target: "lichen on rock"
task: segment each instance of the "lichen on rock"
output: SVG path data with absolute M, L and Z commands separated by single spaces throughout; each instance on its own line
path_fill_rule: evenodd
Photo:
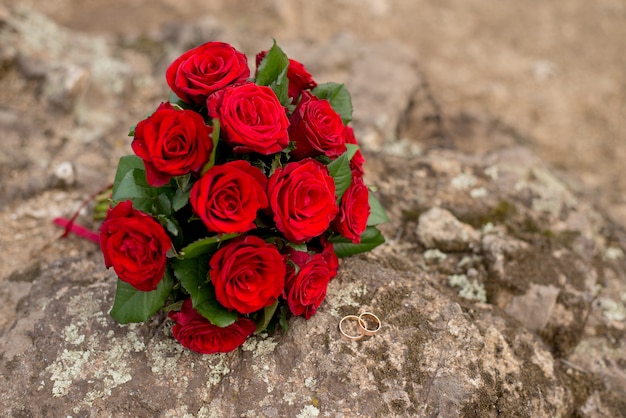
M 368 42 L 349 35 L 316 44 L 293 42 L 286 46 L 318 74 L 344 77 L 355 97 L 355 132 L 362 138 L 369 178 L 392 221 L 382 227 L 388 243 L 369 254 L 341 261 L 340 275 L 330 283 L 325 302 L 311 319 L 291 318 L 289 333 L 276 332 L 254 336 L 233 353 L 203 356 L 182 348 L 171 336 L 170 323 L 162 313 L 146 324 L 119 326 L 108 316 L 116 278 L 104 269 L 98 250 L 75 240 L 50 242 L 59 231 L 44 228 L 49 237 L 27 236 L 42 249 L 30 258 L 13 251 L 2 290 L 11 302 L 0 333 L 0 407 L 9 416 L 161 416 L 166 417 L 313 416 L 619 416 L 626 408 L 624 368 L 626 344 L 626 262 L 624 255 L 626 233 L 568 187 L 548 166 L 495 123 L 488 125 L 502 141 L 482 154 L 466 153 L 471 137 L 443 131 L 449 119 L 434 104 L 433 95 L 408 49 L 387 43 Z M 186 26 L 184 33 L 147 35 L 146 42 L 158 45 L 149 52 L 122 47 L 108 38 L 67 31 L 23 7 L 0 17 L 13 23 L 0 26 L 10 78 L 23 84 L 0 80 L 8 90 L 19 84 L 46 95 L 45 104 L 30 97 L 30 105 L 44 121 L 50 104 L 67 93 L 72 105 L 54 127 L 68 132 L 66 140 L 31 138 L 28 153 L 21 144 L 25 129 L 17 115 L 5 115 L 7 151 L 0 173 L 26 166 L 31 174 L 28 185 L 17 182 L 0 191 L 2 197 L 20 197 L 20 202 L 7 213 L 0 204 L 0 217 L 22 225 L 23 232 L 60 210 L 74 211 L 92 180 L 103 178 L 124 148 L 116 125 L 132 119 L 128 113 L 156 95 L 149 71 L 135 75 L 120 57 L 144 64 L 148 70 L 208 31 L 206 27 Z M 342 315 L 372 311 L 382 320 L 381 333 L 358 341 L 343 341 L 337 327 Z M 63 160 L 75 163 L 75 181 L 65 185 L 54 184 L 32 167 L 52 164 L 56 151 L 64 150 Z M 87 69 L 86 77 L 102 86 L 93 96 L 73 97 L 83 88 L 75 68 Z M 213 21 L 210 32 L 230 35 L 245 48 L 249 39 Z M 45 80 L 65 81 L 60 92 L 45 87 Z M 133 86 L 133 95 L 121 94 L 118 82 Z M 64 70 L 56 74 L 51 69 L 62 61 Z M 10 44 L 23 51 L 20 62 Z M 107 100 L 92 104 L 100 94 Z M 38 56 L 42 66 L 32 66 Z

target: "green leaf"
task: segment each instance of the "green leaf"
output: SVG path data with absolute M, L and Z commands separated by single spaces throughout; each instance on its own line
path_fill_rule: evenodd
M 212 284 L 208 280 L 209 263 L 208 258 L 202 257 L 184 260 L 176 259 L 172 261 L 175 276 L 179 279 L 185 290 L 190 294 L 192 301 L 192 306 L 203 316 L 213 324 L 220 327 L 225 327 L 235 322 L 238 318 L 238 313 L 227 311 L 215 298 L 215 290 Z
M 214 166 L 219 139 L 220 133 L 220 124 L 218 119 L 214 118 L 212 121 L 212 128 L 213 126 L 212 135 L 212 139 L 213 145 L 212 150 L 209 161 L 204 165 L 201 171 L 201 175 L 204 175 L 210 168 Z
M 191 175 L 190 173 L 185 175 L 175 177 L 176 185 L 177 183 L 178 189 L 179 189 L 183 192 L 190 190 L 192 184 L 191 183 Z
M 353 109 L 350 94 L 344 84 L 332 82 L 325 83 L 320 84 L 312 90 L 312 93 L 319 98 L 328 100 L 330 102 L 331 106 L 341 117 L 345 125 L 352 120 L 352 113 Z
M 356 153 L 360 148 L 358 145 L 354 144 L 344 144 L 346 145 L 346 149 L 347 157 L 350 162 Z
M 142 159 L 131 159 L 126 161 L 123 170 L 118 168 L 111 198 L 113 202 L 118 202 L 130 199 L 135 209 L 155 215 L 162 214 L 168 215 L 172 213 L 172 205 L 171 200 L 175 193 L 173 188 L 168 185 L 161 187 L 152 187 L 147 182 Z M 140 168 L 135 167 L 137 164 L 141 164 Z
M 384 209 L 381 204 L 375 196 L 371 190 L 369 190 L 368 197 L 368 201 L 370 208 L 370 214 L 367 221 L 367 226 L 373 226 L 388 222 L 390 221 Z
M 334 180 L 336 189 L 335 192 L 338 204 L 341 200 L 341 198 L 350 185 L 352 180 L 352 175 L 350 167 L 350 161 L 348 157 L 348 150 L 345 153 L 330 163 L 329 163 L 327 167 Z
M 201 239 L 190 244 L 185 247 L 181 250 L 181 256 L 186 259 L 194 258 L 215 251 L 218 247 L 220 243 L 238 236 L 241 234 L 235 233 L 229 234 L 224 234 Z
M 190 193 L 190 189 L 185 192 L 181 191 L 181 189 L 177 189 L 172 199 L 171 203 L 173 211 L 176 212 L 186 206 L 189 201 Z
M 262 86 L 270 86 L 275 93 L 282 105 L 286 106 L 290 104 L 290 100 L 288 96 L 288 84 L 287 73 L 289 65 L 289 60 L 286 54 L 277 46 L 275 39 L 273 44 L 259 65 L 256 76 L 255 84 Z
M 154 291 L 145 292 L 137 290 L 131 285 L 119 279 L 118 279 L 115 299 L 114 304 L 110 312 L 111 317 L 119 323 L 124 324 L 134 322 L 143 322 L 148 319 L 163 306 L 172 289 L 174 283 L 170 274 L 166 271 L 163 278 Z
M 157 215 L 156 218 L 159 222 L 173 237 L 177 237 L 182 234 L 182 229 L 178 223 L 175 218 L 164 215 Z
M 158 189 L 150 187 L 147 183 L 145 177 L 145 171 L 138 169 L 132 169 L 130 172 L 129 170 L 119 183 L 117 188 L 114 187 L 112 195 L 112 200 L 116 202 L 123 201 L 128 199 L 132 200 L 133 206 L 136 209 L 148 213 L 152 211 L 153 202 L 159 193 Z
M 336 255 L 340 258 L 353 255 L 360 253 L 369 251 L 386 241 L 379 230 L 372 226 L 368 226 L 361 236 L 361 240 L 358 244 L 353 243 L 348 239 L 340 235 L 329 238 L 329 241 L 333 243 Z
M 119 184 L 129 171 L 135 169 L 144 170 L 144 164 L 142 159 L 134 155 L 127 155 L 120 158 L 114 180 L 113 190 L 112 193 L 115 193 L 117 188 L 119 187 Z
M 308 250 L 308 248 L 306 242 L 302 243 L 297 243 L 289 242 L 288 240 L 287 245 L 297 251 L 302 252 L 307 252 Z
M 172 204 L 169 196 L 167 195 L 170 194 L 165 192 L 158 194 L 154 200 L 154 208 L 156 213 L 166 215 L 172 215 Z
M 279 319 L 279 324 L 284 331 L 287 332 L 289 328 L 289 324 L 287 319 L 287 315 L 288 311 L 289 311 L 288 306 L 284 305 L 281 307 Z
M 279 303 L 277 299 L 273 304 L 265 308 L 261 311 L 259 316 L 255 322 L 256 326 L 255 334 L 259 334 L 266 329 L 273 317 L 275 313 Z
M 269 50 L 259 65 L 256 76 L 256 84 L 263 86 L 268 86 L 273 82 L 277 80 L 280 76 L 289 66 L 289 60 L 287 56 L 276 43 L 274 39 L 273 45 Z

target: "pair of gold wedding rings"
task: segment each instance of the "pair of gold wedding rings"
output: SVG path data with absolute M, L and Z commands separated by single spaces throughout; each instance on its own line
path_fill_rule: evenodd
M 347 315 L 342 318 L 339 323 L 339 329 L 343 337 L 348 340 L 353 341 L 359 340 L 366 336 L 370 336 L 379 332 L 381 328 L 381 321 L 376 315 L 370 312 L 364 312 L 359 315 Z M 350 327 L 347 323 L 354 322 L 354 324 Z

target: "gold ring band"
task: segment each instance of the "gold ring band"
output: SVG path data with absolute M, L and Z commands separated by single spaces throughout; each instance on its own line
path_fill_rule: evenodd
M 381 322 L 379 318 L 374 314 L 370 312 L 362 312 L 358 317 L 358 326 L 360 327 L 362 334 L 370 336 L 375 334 L 379 332 L 381 328 Z M 372 319 L 376 324 L 375 328 L 372 329 L 368 328 L 368 321 L 365 319 Z
M 357 322 L 358 326 L 357 330 L 362 330 L 363 326 L 361 323 L 362 319 L 355 315 L 347 315 L 342 318 L 339 323 L 339 329 L 343 337 L 348 340 L 352 341 L 356 341 L 362 339 L 365 334 L 361 331 L 359 335 L 351 335 L 344 331 L 343 326 L 344 321 L 348 320 L 352 320 Z

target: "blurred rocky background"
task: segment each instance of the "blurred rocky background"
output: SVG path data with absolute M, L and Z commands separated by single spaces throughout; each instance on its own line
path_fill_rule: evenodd
M 169 416 L 173 417 L 288 416 L 426 416 L 607 417 L 626 416 L 626 198 L 621 166 L 626 154 L 626 4 L 619 0 L 514 3 L 482 0 L 432 2 L 399 0 L 263 1 L 201 1 L 3 0 L 0 9 L 0 408 L 9 417 Z M 388 242 L 372 253 L 342 262 L 343 275 L 331 284 L 327 301 L 311 321 L 292 320 L 289 333 L 258 336 L 230 355 L 200 356 L 183 350 L 172 340 L 164 318 L 140 326 L 118 326 L 108 316 L 116 278 L 104 269 L 98 247 L 73 236 L 62 241 L 52 218 L 70 215 L 92 194 L 111 182 L 119 156 L 130 153 L 128 129 L 168 96 L 163 71 L 182 51 L 209 40 L 227 41 L 250 56 L 269 47 L 274 37 L 289 56 L 304 63 L 319 81 L 344 81 L 354 97 L 354 127 L 367 159 L 366 181 L 375 188 L 392 221 L 383 228 Z M 357 342 L 342 341 L 336 327 L 341 316 L 368 309 L 384 321 L 380 335 Z M 77 220 L 96 230 L 88 205 Z

